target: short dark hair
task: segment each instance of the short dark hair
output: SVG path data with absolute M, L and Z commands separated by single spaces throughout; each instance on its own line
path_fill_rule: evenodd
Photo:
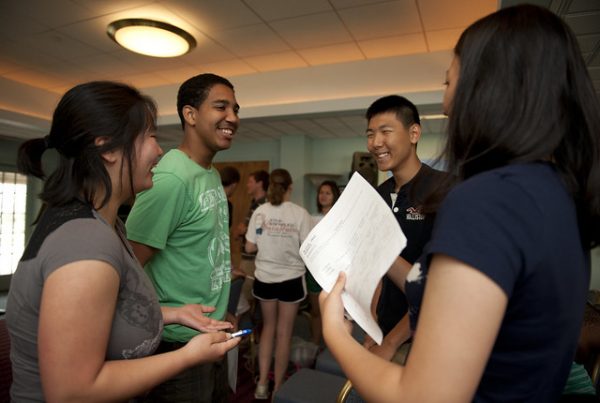
M 183 129 L 185 126 L 185 121 L 183 115 L 183 107 L 187 105 L 197 108 L 204 102 L 213 86 L 220 84 L 224 85 L 234 90 L 234 88 L 230 81 L 223 77 L 210 73 L 204 73 L 188 79 L 179 88 L 177 96 L 177 110 Z
M 237 183 L 239 183 L 240 179 L 240 174 L 237 168 L 230 166 L 224 166 L 220 171 L 221 181 L 223 186 L 228 186 Z
M 272 205 L 277 206 L 282 204 L 284 195 L 287 191 L 292 183 L 292 179 L 290 174 L 287 170 L 283 169 L 276 169 L 271 172 L 270 177 L 270 182 L 268 190 L 268 200 Z
M 133 194 L 133 162 L 135 158 L 135 140 L 149 130 L 156 130 L 156 105 L 152 99 L 141 94 L 137 89 L 124 84 L 107 81 L 94 81 L 75 86 L 64 94 L 54 111 L 50 131 L 46 137 L 29 140 L 21 144 L 18 153 L 17 167 L 20 172 L 44 179 L 45 175 L 42 165 L 42 154 L 49 148 L 55 148 L 59 156 L 58 168 L 46 179 L 40 198 L 48 206 L 64 205 L 76 199 L 81 199 L 96 208 L 102 208 L 112 196 L 112 184 L 101 154 L 114 150 L 122 150 L 124 158 L 121 162 L 121 173 L 126 163 L 129 175 L 129 185 Z M 93 206 L 94 199 L 99 187 L 103 188 L 105 195 L 99 206 Z M 95 144 L 98 137 L 106 140 L 100 145 Z
M 269 184 L 270 176 L 268 172 L 264 170 L 258 170 L 251 173 L 250 176 L 252 176 L 256 182 L 260 182 L 262 183 L 263 191 L 267 192 L 269 187 Z
M 420 125 L 420 119 L 418 111 L 415 105 L 406 98 L 398 95 L 390 95 L 378 99 L 371 104 L 367 110 L 366 115 L 366 119 L 370 121 L 373 116 L 384 113 L 391 112 L 395 113 L 399 121 L 407 128 L 416 123 Z
M 576 203 L 584 245 L 593 246 L 600 244 L 600 105 L 575 36 L 563 20 L 545 8 L 529 5 L 521 5 L 502 9 L 477 21 L 465 30 L 459 39 L 454 52 L 460 63 L 460 71 L 448 123 L 448 138 L 444 153 L 450 170 L 461 180 L 487 170 L 513 163 L 551 160 L 561 175 Z

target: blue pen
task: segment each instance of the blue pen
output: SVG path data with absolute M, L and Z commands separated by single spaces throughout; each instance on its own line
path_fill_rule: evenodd
M 241 337 L 249 334 L 252 333 L 252 329 L 244 329 L 230 334 L 230 338 L 239 337 Z

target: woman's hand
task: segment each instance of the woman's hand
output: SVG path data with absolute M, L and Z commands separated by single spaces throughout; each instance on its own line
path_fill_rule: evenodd
M 191 366 L 202 364 L 219 360 L 230 350 L 238 345 L 242 337 L 231 338 L 230 333 L 220 332 L 216 332 L 214 333 L 207 333 L 198 335 L 192 338 L 182 349 L 185 349 L 186 356 L 189 360 Z
M 179 307 L 161 307 L 163 317 L 165 324 L 177 323 L 205 333 L 217 332 L 223 330 L 232 329 L 233 325 L 229 322 L 225 321 L 221 321 L 205 316 L 205 313 L 214 312 L 216 308 L 199 304 L 189 304 Z
M 324 335 L 326 338 L 328 333 L 344 332 L 349 333 L 351 329 L 345 323 L 344 312 L 344 308 L 341 296 L 345 285 L 346 277 L 344 272 L 341 271 L 336 282 L 330 293 L 322 291 L 319 297 L 319 303 L 321 311 Z

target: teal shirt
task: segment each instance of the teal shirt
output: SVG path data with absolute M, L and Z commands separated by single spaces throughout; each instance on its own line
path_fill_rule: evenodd
M 174 149 L 165 154 L 155 169 L 152 188 L 138 194 L 126 223 L 127 235 L 130 240 L 150 246 L 159 250 L 144 266 L 155 287 L 162 306 L 179 306 L 192 303 L 214 306 L 217 310 L 207 316 L 220 320 L 225 318 L 229 296 L 230 282 L 230 249 L 227 200 L 216 168 L 205 169 L 190 159 L 181 150 Z M 172 324 L 164 327 L 163 340 L 185 342 L 199 332 L 181 325 Z

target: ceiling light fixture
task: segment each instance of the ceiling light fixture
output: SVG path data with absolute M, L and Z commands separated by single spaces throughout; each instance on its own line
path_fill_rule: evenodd
M 175 57 L 188 53 L 196 46 L 196 42 L 192 35 L 181 29 L 168 23 L 145 19 L 122 19 L 110 23 L 107 28 L 107 33 L 109 37 L 121 46 L 131 51 L 145 55 L 156 57 Z

